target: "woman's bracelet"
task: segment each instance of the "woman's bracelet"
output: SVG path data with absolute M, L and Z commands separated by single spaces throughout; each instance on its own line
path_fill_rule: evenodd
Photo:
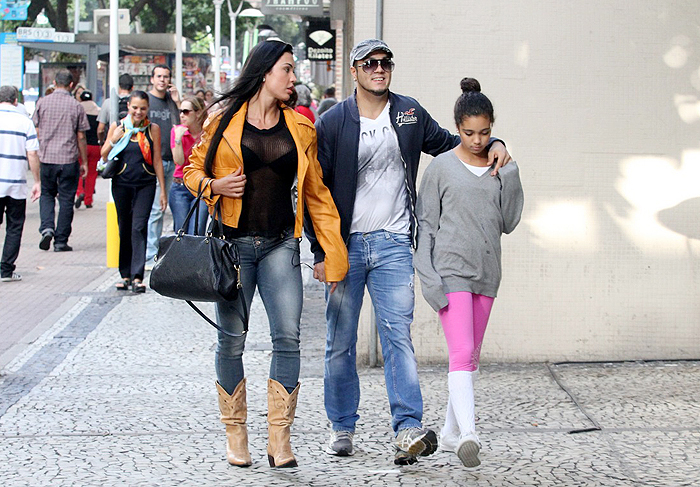
M 111 147 L 114 147 L 114 142 L 113 144 L 112 140 L 110 140 L 109 143 Z

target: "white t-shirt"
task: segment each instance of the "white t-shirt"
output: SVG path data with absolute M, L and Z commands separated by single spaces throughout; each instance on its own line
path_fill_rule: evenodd
M 376 120 L 360 117 L 361 124 L 358 157 L 358 176 L 353 217 L 350 233 L 365 233 L 380 230 L 384 230 L 395 233 L 408 234 L 410 227 L 410 216 L 407 203 L 406 172 L 402 161 L 397 137 L 390 120 L 389 111 L 389 102 Z
M 27 179 L 28 162 L 27 157 L 27 151 L 39 151 L 39 144 L 36 130 L 32 121 L 15 107 L 8 104 L 0 104 L 0 197 L 8 196 L 14 199 L 26 199 L 28 194 Z
M 491 169 L 491 167 L 489 166 L 483 166 L 485 167 L 471 165 L 463 161 L 461 161 L 471 172 L 477 176 L 481 176 L 482 175 L 487 171 Z

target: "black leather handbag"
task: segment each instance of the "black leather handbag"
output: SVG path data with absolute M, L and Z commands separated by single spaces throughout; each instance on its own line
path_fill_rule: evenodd
M 125 169 L 125 165 L 118 154 L 107 162 L 102 170 L 101 175 L 102 179 L 110 179 L 117 175 L 122 173 Z
M 197 197 L 182 226 L 175 235 L 161 237 L 155 263 L 150 276 L 150 288 L 164 296 L 184 300 L 201 316 L 210 324 L 226 335 L 233 336 L 242 336 L 223 329 L 194 305 L 192 301 L 209 302 L 216 302 L 240 300 L 242 312 L 237 311 L 244 325 L 243 334 L 248 332 L 248 323 L 247 308 L 240 280 L 240 261 L 236 245 L 224 239 L 221 218 L 220 202 L 217 202 L 214 214 L 205 235 L 189 235 L 184 232 L 196 210 L 195 226 L 199 220 L 199 205 L 204 189 L 201 182 Z

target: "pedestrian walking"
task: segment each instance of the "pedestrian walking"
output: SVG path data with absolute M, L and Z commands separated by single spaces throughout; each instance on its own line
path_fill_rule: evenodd
M 158 126 L 150 122 L 147 116 L 149 112 L 149 98 L 146 92 L 135 90 L 130 94 L 128 108 L 130 114 L 119 123 L 112 123 L 106 141 L 101 150 L 102 157 L 108 161 L 118 155 L 124 167 L 112 180 L 112 192 L 117 214 L 120 241 L 119 254 L 119 269 L 122 280 L 116 284 L 116 289 L 125 291 L 131 288 L 134 293 L 143 293 L 147 289 L 143 282 L 146 252 L 147 224 L 156 194 L 156 181 L 165 184 L 160 150 L 161 144 L 161 132 Z M 158 203 L 163 211 L 167 206 L 167 193 L 161 192 Z
M 487 149 L 494 119 L 493 105 L 481 91 L 480 84 L 474 78 L 464 78 L 461 83 L 463 93 L 455 104 L 454 117 L 461 141 L 457 147 L 436 157 L 425 170 L 417 200 L 418 238 L 415 267 L 421 281 L 424 298 L 439 313 L 449 352 L 449 367 L 448 380 L 449 396 L 445 424 L 439 437 L 442 449 L 455 452 L 465 466 L 474 468 L 480 464 L 478 456 L 481 446 L 475 428 L 474 395 L 474 375 L 478 369 L 480 352 L 489 317 L 501 280 L 501 233 L 510 234 L 520 221 L 523 205 L 523 193 L 517 164 L 513 162 L 502 168 L 494 178 L 488 175 L 494 168 L 488 158 Z
M 309 120 L 288 107 L 294 96 L 295 66 L 292 46 L 280 41 L 268 40 L 257 44 L 251 52 L 232 88 L 221 96 L 219 104 L 225 108 L 209 117 L 200 144 L 193 149 L 189 165 L 184 168 L 185 183 L 193 193 L 203 184 L 205 199 L 210 208 L 219 200 L 225 237 L 236 245 L 240 258 L 240 277 L 244 299 L 216 304 L 218 325 L 239 337 L 233 337 L 219 332 L 215 363 L 221 420 L 226 425 L 228 462 L 235 466 L 251 465 L 246 425 L 246 382 L 242 358 L 246 337 L 241 316 L 249 308 L 257 287 L 268 316 L 273 349 L 267 389 L 268 405 L 268 436 L 267 453 L 270 467 L 291 467 L 297 465 L 290 443 L 290 429 L 294 419 L 300 385 L 298 381 L 300 366 L 299 338 L 303 293 L 299 248 L 305 208 L 326 255 L 326 278 L 333 285 L 344 278 L 348 267 L 346 250 L 340 235 L 340 221 L 328 189 L 324 186 L 316 154 L 316 140 L 314 127 Z M 292 205 L 295 182 L 298 197 Z
M 80 94 L 80 102 L 84 109 L 90 126 L 89 130 L 85 132 L 86 136 L 88 167 L 86 176 L 80 177 L 76 193 L 75 208 L 78 209 L 84 201 L 86 208 L 92 208 L 93 202 L 93 197 L 97 175 L 97 165 L 100 158 L 100 146 L 98 138 L 98 118 L 100 111 L 100 107 L 94 102 L 91 91 L 87 90 L 83 90 Z
M 151 122 L 159 126 L 161 134 L 164 134 L 161 141 L 161 150 L 164 175 L 164 186 L 157 184 L 156 193 L 148 222 L 148 236 L 146 256 L 147 262 L 146 269 L 151 270 L 158 248 L 158 241 L 162 233 L 165 208 L 161 208 L 160 201 L 160 195 L 163 191 L 168 196 L 172 184 L 175 167 L 171 148 L 169 135 L 173 127 L 179 123 L 179 116 L 180 96 L 178 90 L 171 82 L 171 70 L 167 65 L 161 64 L 153 67 L 151 79 L 152 89 L 148 92 L 149 100 L 149 118 Z
M 119 76 L 118 87 L 118 112 L 116 116 L 112 113 L 111 104 L 111 98 L 107 97 L 103 102 L 98 118 L 98 137 L 101 145 L 103 144 L 110 126 L 113 122 L 117 122 L 128 115 L 128 98 L 133 89 L 134 82 L 132 75 L 125 73 Z
M 41 163 L 40 232 L 42 236 L 39 245 L 41 250 L 48 250 L 54 238 L 54 251 L 59 252 L 74 250 L 67 244 L 72 230 L 75 196 L 80 176 L 86 176 L 88 168 L 86 132 L 90 127 L 84 108 L 71 94 L 70 90 L 74 82 L 71 73 L 67 70 L 61 70 L 56 73 L 54 84 L 56 89 L 50 94 L 38 100 L 32 119 L 36 127 L 40 146 L 39 155 Z M 56 219 L 55 213 L 56 198 L 60 208 Z
M 19 254 L 26 212 L 26 201 L 28 194 L 33 202 L 39 199 L 41 188 L 40 179 L 39 144 L 36 131 L 32 121 L 17 108 L 18 100 L 18 90 L 13 86 L 1 86 L 0 92 L 0 225 L 5 218 L 6 231 L 0 264 L 0 280 L 4 282 L 20 281 L 23 277 L 15 271 L 15 263 Z M 34 181 L 30 192 L 28 191 L 27 168 L 31 170 Z
M 184 184 L 183 175 L 183 168 L 189 164 L 189 158 L 193 147 L 200 141 L 203 122 L 207 115 L 203 99 L 198 97 L 185 97 L 180 106 L 180 124 L 174 127 L 171 132 L 170 142 L 175 168 L 169 199 L 170 208 L 173 215 L 173 224 L 175 233 L 182 227 L 187 215 L 196 200 L 195 196 L 190 192 Z M 206 230 L 207 219 L 209 215 L 206 203 L 200 200 L 199 219 L 191 218 L 186 233 L 203 235 Z
M 323 98 L 320 103 L 317 111 L 319 116 L 332 107 L 338 103 L 336 98 L 336 92 L 335 87 L 328 87 L 324 92 Z
M 419 455 L 429 455 L 437 449 L 437 434 L 422 425 L 423 403 L 410 331 L 414 308 L 414 275 L 412 250 L 415 216 L 416 178 L 421 151 L 435 156 L 453 148 L 460 139 L 438 125 L 415 99 L 388 91 L 395 65 L 392 51 L 382 40 L 370 39 L 358 43 L 350 53 L 350 71 L 356 83 L 355 93 L 320 118 L 316 125 L 318 136 L 318 158 L 323 169 L 324 181 L 331 191 L 341 218 L 341 233 L 348 247 L 350 270 L 333 295 L 327 293 L 326 319 L 327 327 L 324 377 L 325 409 L 332 426 L 327 454 L 345 456 L 354 454 L 353 440 L 360 397 L 359 379 L 356 368 L 356 346 L 359 315 L 366 285 L 373 303 L 384 362 L 385 379 L 391 412 L 396 464 L 413 464 Z M 322 282 L 326 280 L 323 258 L 324 252 L 313 237 L 313 229 L 307 227 L 315 262 L 314 276 Z M 496 168 L 510 159 L 501 142 L 491 144 L 489 158 L 498 160 Z
M 311 93 L 310 89 L 306 85 L 300 84 L 295 87 L 297 94 L 297 101 L 294 110 L 301 114 L 305 116 L 313 123 L 316 119 L 315 115 L 310 107 L 312 102 Z

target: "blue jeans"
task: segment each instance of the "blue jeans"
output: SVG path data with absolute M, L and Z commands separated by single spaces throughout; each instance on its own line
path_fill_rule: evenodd
M 410 427 L 421 427 L 423 406 L 414 351 L 410 335 L 414 306 L 414 274 L 410 236 L 380 230 L 364 234 L 356 233 L 351 235 L 348 242 L 349 272 L 332 295 L 326 294 L 327 304 L 326 309 L 327 331 L 325 357 L 324 387 L 326 412 L 334 430 L 354 431 L 356 422 L 359 417 L 357 413 L 360 397 L 359 379 L 356 368 L 356 350 L 358 322 L 366 284 L 375 309 L 378 332 L 382 349 L 385 379 L 392 417 L 392 427 L 395 432 Z
M 183 224 L 188 213 L 196 200 L 196 197 L 187 189 L 183 183 L 177 182 L 173 182 L 169 195 L 169 204 L 173 217 L 173 222 L 174 232 L 179 231 Z M 199 208 L 198 235 L 204 235 L 209 215 L 205 201 L 200 201 Z M 195 235 L 195 224 L 197 221 L 196 209 L 189 222 L 188 227 L 184 232 L 191 235 Z
M 271 238 L 263 237 L 242 237 L 231 240 L 237 244 L 241 263 L 241 279 L 247 310 L 249 310 L 257 286 L 268 317 L 273 348 L 269 377 L 279 382 L 291 393 L 298 383 L 300 364 L 300 351 L 299 346 L 300 324 L 303 296 L 303 285 L 300 266 L 299 243 L 291 229 L 280 236 Z M 243 356 L 246 336 L 234 337 L 219 332 L 215 363 L 218 382 L 230 394 L 244 377 Z M 237 310 L 242 313 L 242 299 L 230 302 L 220 302 L 216 304 L 217 324 L 231 333 L 242 333 L 243 324 Z
M 148 223 L 148 233 L 146 259 L 148 261 L 152 260 L 157 254 L 159 238 L 162 234 L 164 212 L 160 209 L 160 192 L 162 189 L 158 183 L 154 200 L 150 213 Z M 169 195 L 171 186 L 173 181 L 173 174 L 176 166 L 172 160 L 162 160 L 163 165 L 165 184 L 165 192 Z

